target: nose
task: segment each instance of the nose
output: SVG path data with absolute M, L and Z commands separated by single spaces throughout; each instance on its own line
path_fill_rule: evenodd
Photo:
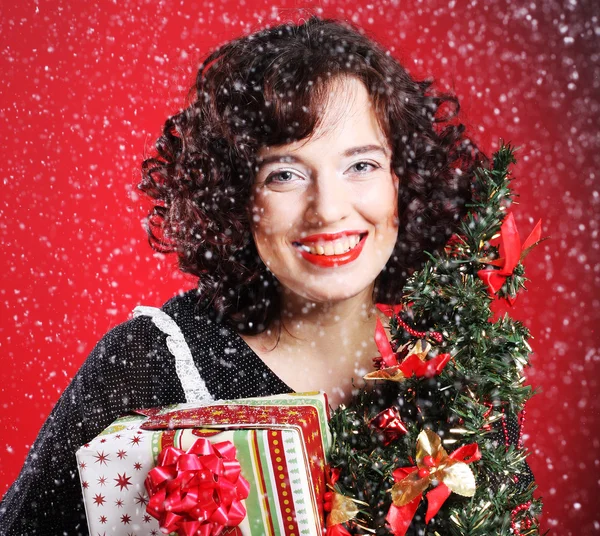
M 348 216 L 351 204 L 350 193 L 343 179 L 336 177 L 335 173 L 321 178 L 317 178 L 307 192 L 308 198 L 307 209 L 305 215 L 305 221 L 312 224 L 320 227 L 324 227 L 329 224 L 342 220 Z

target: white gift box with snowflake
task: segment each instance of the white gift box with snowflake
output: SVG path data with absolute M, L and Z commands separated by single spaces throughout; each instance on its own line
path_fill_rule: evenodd
M 89 530 L 94 536 L 107 534 L 130 535 L 162 535 L 157 520 L 145 512 L 149 497 L 143 484 L 147 474 L 154 466 L 154 456 L 152 450 L 152 432 L 140 430 L 139 425 L 147 418 L 141 415 L 121 418 L 106 429 L 92 441 L 77 450 L 77 458 Z

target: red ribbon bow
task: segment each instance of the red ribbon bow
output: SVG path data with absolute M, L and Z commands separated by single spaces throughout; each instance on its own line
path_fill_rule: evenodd
M 329 536 L 351 536 L 350 532 L 341 524 L 337 524 L 331 526 L 326 529 L 326 535 Z
M 421 378 L 425 377 L 429 378 L 434 376 L 439 375 L 451 358 L 451 354 L 448 353 L 440 354 L 428 360 L 425 360 L 426 355 L 429 351 L 430 346 L 427 342 L 424 351 L 418 341 L 413 347 L 409 356 L 399 363 L 398 360 L 398 353 L 394 352 L 392 346 L 385 333 L 385 329 L 379 319 L 377 319 L 375 335 L 374 339 L 379 352 L 381 356 L 378 371 L 367 374 L 364 379 L 373 380 L 381 379 L 400 382 L 407 378 L 414 376 Z
M 378 429 L 383 435 L 383 443 L 385 447 L 409 431 L 401 420 L 398 410 L 394 407 L 390 407 L 377 415 L 370 421 L 370 425 Z
M 342 523 L 332 523 L 330 518 L 332 510 L 336 501 L 336 493 L 334 488 L 340 476 L 341 472 L 341 468 L 332 468 L 328 463 L 325 467 L 325 472 L 326 486 L 327 490 L 324 494 L 324 510 L 328 513 L 328 517 L 326 531 L 326 536 L 351 536 L 349 531 L 344 527 Z
M 479 270 L 478 275 L 488 287 L 490 295 L 495 295 L 501 288 L 504 284 L 507 278 L 513 275 L 514 270 L 522 259 L 529 253 L 530 249 L 540 241 L 541 237 L 541 219 L 537 222 L 529 236 L 521 246 L 520 238 L 513 215 L 511 212 L 504 220 L 501 227 L 501 233 L 502 246 L 504 257 L 485 263 L 500 267 L 500 270 L 488 269 Z M 516 297 L 508 296 L 507 299 L 512 306 L 517 298 Z
M 160 452 L 157 466 L 149 472 L 145 482 L 145 486 L 150 498 L 147 508 L 148 513 L 159 520 L 161 530 L 168 533 L 176 532 L 181 536 L 219 536 L 227 527 L 237 527 L 246 516 L 246 510 L 241 501 L 248 497 L 249 483 L 241 474 L 241 466 L 235 457 L 236 453 L 234 445 L 229 441 L 212 444 L 208 439 L 200 438 L 186 451 L 170 446 Z
M 422 499 L 423 493 L 421 492 L 412 500 L 402 506 L 391 505 L 386 518 L 394 536 L 404 536 L 409 527 Z M 396 483 L 409 479 L 413 480 L 413 484 L 416 491 L 426 488 L 431 480 L 428 470 L 423 467 L 414 466 L 398 468 L 393 473 L 393 478 Z M 426 494 L 427 502 L 426 524 L 436 515 L 452 491 L 442 480 L 438 485 Z M 481 459 L 481 452 L 477 444 L 473 443 L 461 447 L 447 456 L 444 451 L 443 456 L 465 464 L 469 464 Z M 430 456 L 425 457 L 425 464 L 419 464 L 429 468 L 433 471 L 441 460 L 439 454 L 434 457 Z
M 386 335 L 385 329 L 379 318 L 376 321 L 376 327 L 374 339 L 379 352 L 381 356 L 381 364 L 380 368 L 387 368 L 397 365 L 397 355 L 393 350 L 392 346 Z

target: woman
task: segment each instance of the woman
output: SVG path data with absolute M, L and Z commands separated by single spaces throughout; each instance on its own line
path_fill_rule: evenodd
M 168 120 L 156 145 L 157 155 L 145 161 L 140 189 L 157 201 L 147 226 L 151 243 L 158 251 L 178 253 L 180 270 L 198 276 L 198 289 L 170 299 L 161 310 L 139 307 L 134 318 L 115 327 L 102 338 L 58 402 L 43 427 L 16 482 L 7 493 L 0 509 L 1 534 L 87 534 L 86 524 L 74 452 L 120 415 L 136 408 L 214 399 L 228 399 L 324 388 L 334 406 L 351 396 L 351 379 L 364 375 L 377 351 L 373 341 L 378 302 L 391 303 L 398 299 L 404 280 L 423 261 L 424 253 L 443 246 L 463 212 L 473 170 L 484 158 L 463 134 L 463 125 L 434 129 L 438 108 L 447 101 L 459 108 L 455 97 L 427 95 L 430 82 L 415 82 L 401 65 L 374 42 L 347 24 L 313 17 L 301 25 L 286 24 L 231 41 L 210 55 L 199 68 L 194 97 L 188 107 Z

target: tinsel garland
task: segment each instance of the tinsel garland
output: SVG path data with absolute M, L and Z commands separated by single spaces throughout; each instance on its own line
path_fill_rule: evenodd
M 522 427 L 523 420 L 518 418 L 533 391 L 525 382 L 523 370 L 529 363 L 528 329 L 507 314 L 493 322 L 490 305 L 494 299 L 505 299 L 514 305 L 517 292 L 526 286 L 523 258 L 540 240 L 540 221 L 522 247 L 513 215 L 508 212 L 513 197 L 509 165 L 516 163 L 513 147 L 501 141 L 490 168 L 477 168 L 473 182 L 473 200 L 459 229 L 441 253 L 434 255 L 406 282 L 401 303 L 381 307 L 390 317 L 391 343 L 379 325 L 376 340 L 381 354 L 375 361 L 375 371 L 367 375 L 370 384 L 359 392 L 349 407 L 340 407 L 334 412 L 330 424 L 334 439 L 330 462 L 328 534 L 484 536 L 538 535 L 541 500 L 532 496 L 536 487 L 525 459 L 529 453 L 521 441 L 521 431 L 513 442 L 508 433 L 509 425 Z

